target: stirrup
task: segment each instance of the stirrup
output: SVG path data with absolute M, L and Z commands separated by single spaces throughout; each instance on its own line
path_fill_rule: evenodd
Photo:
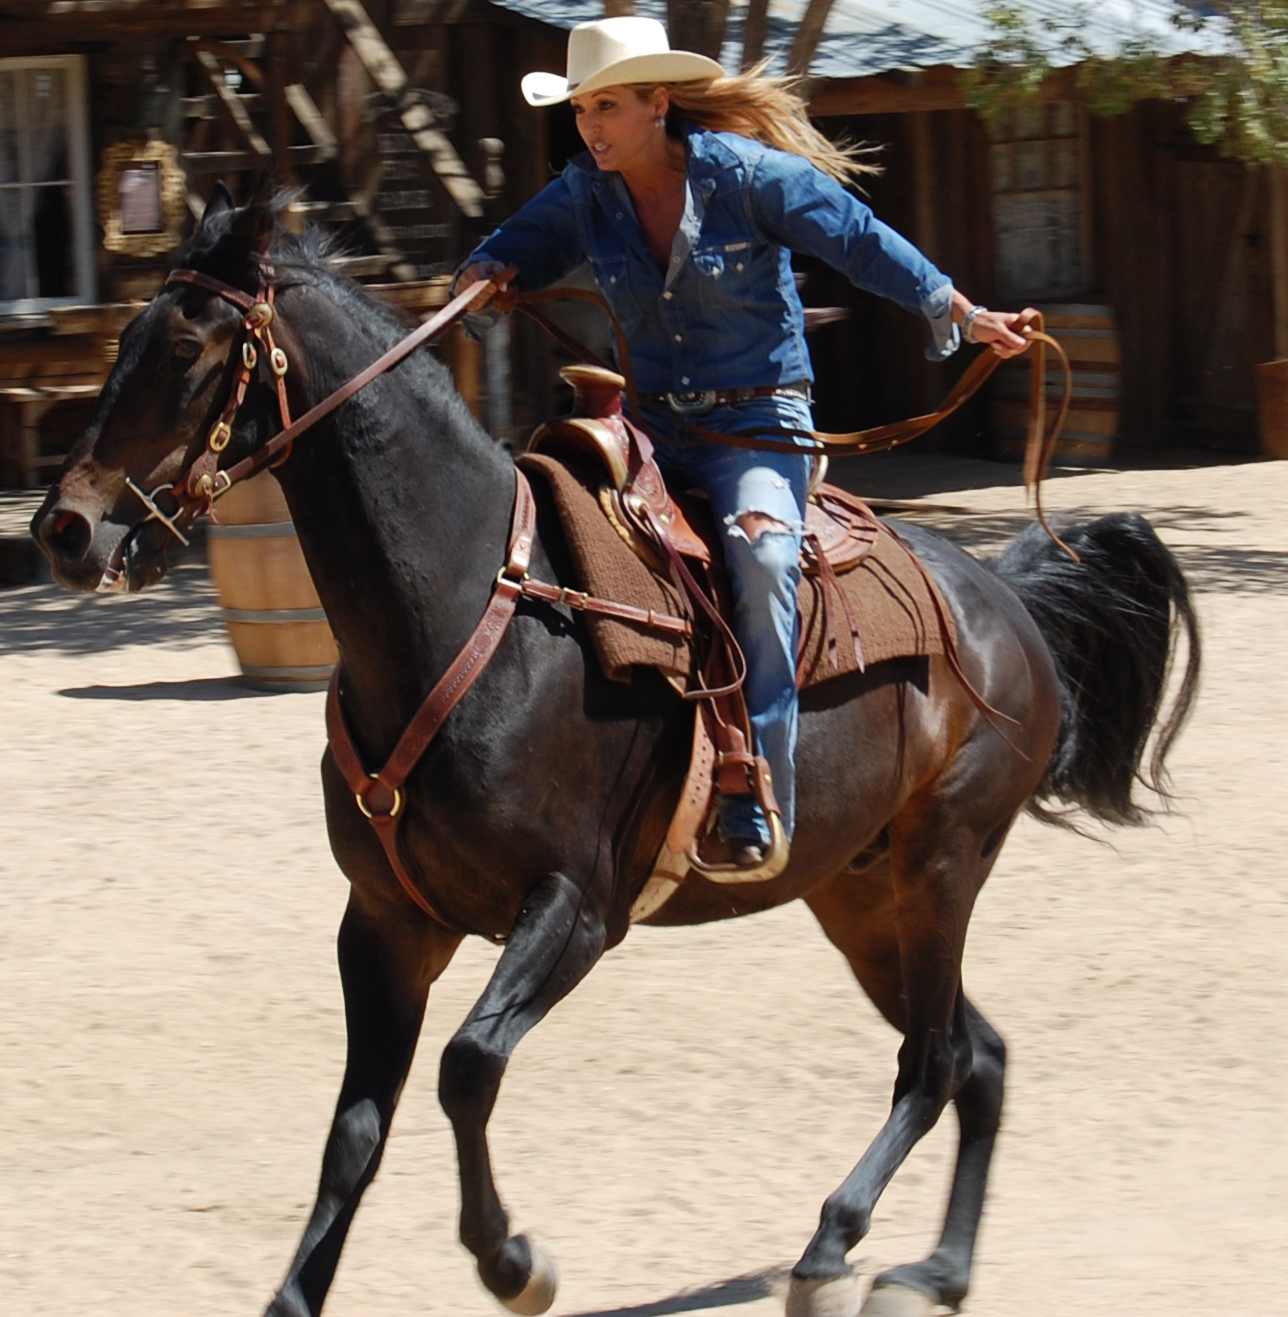
M 709 863 L 698 856 L 696 844 L 687 851 L 685 857 L 691 868 L 713 882 L 725 884 L 736 884 L 768 881 L 780 875 L 786 867 L 790 857 L 790 846 L 778 811 L 767 811 L 771 837 L 764 859 L 757 866 L 741 867 L 731 863 Z

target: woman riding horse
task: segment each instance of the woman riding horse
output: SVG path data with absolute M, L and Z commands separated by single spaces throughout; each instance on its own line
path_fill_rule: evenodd
M 798 705 L 795 670 L 799 561 L 811 459 L 801 451 L 753 451 L 694 437 L 687 421 L 719 433 L 809 432 L 811 367 L 790 256 L 794 249 L 823 259 L 856 284 L 926 317 L 934 339 L 927 356 L 940 361 L 956 349 L 962 334 L 1008 358 L 1026 349 L 1021 330 L 1034 313 L 1002 314 L 972 304 L 925 257 L 844 188 L 873 167 L 824 138 L 808 121 L 804 104 L 783 82 L 752 73 L 731 77 L 706 56 L 669 49 L 666 30 L 652 18 L 620 17 L 579 24 L 570 35 L 567 78 L 534 72 L 523 79 L 523 94 L 536 107 L 570 101 L 587 151 L 471 254 L 457 279 L 458 290 L 514 267 L 524 292 L 547 287 L 588 259 L 601 292 L 624 329 L 648 428 L 666 479 L 704 490 L 720 527 L 734 595 L 734 631 L 748 662 L 744 692 L 758 751 L 768 762 L 788 839 L 794 827 Z M 761 864 L 771 834 L 762 807 L 750 794 L 720 796 L 720 826 L 739 867 Z

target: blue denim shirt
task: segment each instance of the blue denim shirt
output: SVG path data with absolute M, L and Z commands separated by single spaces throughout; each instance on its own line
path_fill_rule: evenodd
M 639 389 L 646 394 L 785 384 L 814 378 L 804 335 L 804 315 L 790 263 L 792 250 L 819 257 L 860 286 L 929 319 L 934 341 L 926 355 L 940 360 L 958 347 L 958 332 L 951 319 L 952 283 L 908 241 L 875 217 L 870 208 L 802 157 L 770 148 L 745 137 L 684 125 L 687 155 L 686 206 L 666 272 L 661 271 L 648 250 L 621 175 L 599 170 L 588 152 L 574 159 L 562 174 L 482 243 L 465 264 L 491 259 L 517 267 L 520 290 L 547 288 L 588 259 L 600 289 L 624 328 Z

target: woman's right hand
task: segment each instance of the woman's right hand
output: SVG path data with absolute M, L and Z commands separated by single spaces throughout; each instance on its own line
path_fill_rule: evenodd
M 501 262 L 493 260 L 484 260 L 465 267 L 457 277 L 455 289 L 456 296 L 464 292 L 473 285 L 491 280 L 507 271 L 507 267 Z M 478 298 L 470 304 L 469 311 L 481 311 L 491 302 L 496 292 L 508 290 L 508 279 L 486 289 L 481 289 Z

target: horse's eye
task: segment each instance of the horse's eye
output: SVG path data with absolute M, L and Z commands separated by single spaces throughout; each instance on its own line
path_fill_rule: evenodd
M 200 356 L 202 348 L 199 342 L 189 339 L 181 339 L 175 343 L 173 350 L 173 357 L 176 362 L 190 364 Z

